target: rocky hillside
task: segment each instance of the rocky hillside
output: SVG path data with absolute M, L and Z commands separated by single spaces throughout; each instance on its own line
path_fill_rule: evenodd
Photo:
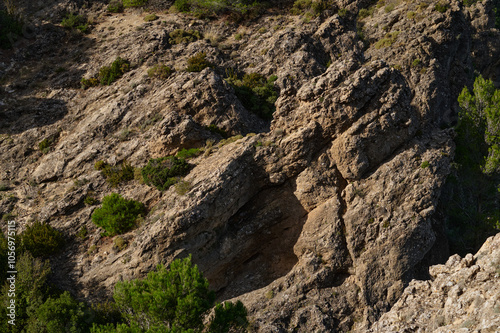
M 54 283 L 91 303 L 109 297 L 115 282 L 144 276 L 158 264 L 191 254 L 221 300 L 240 298 L 248 309 L 253 329 L 260 332 L 325 332 L 414 330 L 409 318 L 419 323 L 416 313 L 443 318 L 442 325 L 461 325 L 468 313 L 445 308 L 446 314 L 417 297 L 454 280 L 450 290 L 464 288 L 453 276 L 479 270 L 467 295 L 498 281 L 498 274 L 491 273 L 478 256 L 460 261 L 453 255 L 445 266 L 429 270 L 434 282 L 411 282 L 429 278 L 428 265 L 445 262 L 449 256 L 443 218 L 435 211 L 454 156 L 453 127 L 458 117 L 457 97 L 465 84 L 471 86 L 476 71 L 500 84 L 500 32 L 495 27 L 494 1 L 486 0 L 467 6 L 460 1 L 336 1 L 320 12 L 297 11 L 292 2 L 265 9 L 260 16 L 237 23 L 224 16 L 208 19 L 163 10 L 172 4 L 153 0 L 150 7 L 125 9 L 124 13 L 109 13 L 106 1 L 61 1 L 19 4 L 19 9 L 30 23 L 12 49 L 2 51 L 0 58 L 0 181 L 2 185 L 0 214 L 14 216 L 21 230 L 34 220 L 46 222 L 64 233 L 67 241 L 62 253 L 51 257 Z M 141 177 L 112 186 L 94 166 L 98 160 L 113 166 L 128 164 L 140 171 L 151 159 L 175 154 L 182 149 L 200 148 L 199 155 L 189 159 L 190 170 L 179 185 L 162 192 L 141 182 Z M 114 192 L 144 203 L 149 211 L 135 230 L 115 237 L 104 237 L 90 218 L 104 196 Z M 257 73 L 270 82 L 277 97 L 272 120 L 255 111 L 270 102 L 245 100 L 241 94 L 242 74 Z M 110 85 L 81 86 L 81 80 L 99 76 L 100 68 L 110 65 L 118 56 L 128 61 L 130 69 Z M 86 33 L 60 24 L 69 12 L 86 18 Z M 210 65 L 199 72 L 187 72 L 188 60 L 202 51 Z M 482 312 L 467 324 L 469 329 L 483 328 L 481 319 L 499 312 Z M 154 75 L 153 66 L 169 66 L 168 75 Z M 411 302 L 426 309 L 411 313 L 405 308 Z M 481 306 L 491 308 L 500 303 L 493 297 Z M 114 246 L 117 237 L 123 239 L 125 246 Z

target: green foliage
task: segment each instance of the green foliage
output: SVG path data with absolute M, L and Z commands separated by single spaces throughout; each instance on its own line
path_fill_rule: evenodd
M 22 33 L 22 21 L 16 16 L 5 11 L 0 11 L 0 49 L 11 49 L 12 45 L 19 37 Z
M 86 238 L 88 234 L 88 230 L 87 230 L 86 226 L 82 226 L 79 230 L 77 234 L 75 235 L 79 238 L 83 240 L 86 239 Z
M 413 61 L 411 66 L 414 67 L 416 67 L 420 65 L 421 61 L 421 60 L 417 58 L 418 59 L 414 59 L 414 61 Z
M 115 61 L 111 65 L 110 67 L 106 66 L 101 67 L 98 77 L 101 85 L 109 85 L 121 77 L 124 73 L 128 72 L 130 68 L 130 64 L 127 60 L 117 57 Z
M 89 24 L 87 23 L 87 19 L 80 15 L 75 15 L 71 13 L 70 13 L 62 20 L 61 25 L 65 28 L 69 29 L 73 29 L 75 28 L 79 30 L 84 33 L 88 32 Z
M 187 159 L 198 156 L 202 153 L 201 152 L 199 148 L 192 148 L 190 149 L 183 149 L 179 151 L 176 155 L 177 158 L 182 159 Z
M 199 271 L 196 265 L 192 265 L 190 257 L 180 260 L 173 260 L 168 271 L 163 265 L 159 265 L 156 271 L 149 273 L 145 280 L 133 280 L 129 282 L 119 282 L 115 285 L 114 298 L 116 303 L 126 318 L 129 324 L 137 326 L 144 330 L 152 326 L 178 327 L 184 330 L 193 329 L 200 330 L 203 326 L 202 316 L 212 305 L 215 297 L 213 292 L 209 290 L 207 281 Z
M 421 168 L 424 169 L 430 166 L 430 162 L 428 161 L 424 161 L 423 163 L 422 161 Z
M 305 15 L 309 14 L 310 15 L 317 16 L 323 12 L 323 11 L 333 7 L 335 5 L 335 1 L 329 0 L 319 0 L 315 1 L 311 0 L 296 0 L 293 5 L 291 10 L 291 14 L 296 15 Z
M 40 142 L 39 143 L 38 145 L 40 150 L 42 153 L 43 154 L 47 154 L 50 150 L 51 146 L 53 143 L 53 139 L 51 138 L 46 138 Z
M 274 86 L 277 76 L 273 75 L 266 79 L 263 75 L 256 73 L 252 73 L 246 74 L 240 80 L 235 74 L 225 79 L 232 85 L 235 90 L 236 95 L 245 107 L 248 110 L 255 113 L 265 120 L 270 120 L 275 110 L 275 103 L 278 97 L 278 94 Z
M 218 134 L 224 138 L 226 138 L 228 137 L 228 133 L 214 124 L 211 124 L 205 128 L 212 132 Z
M 248 326 L 247 313 L 246 309 L 241 301 L 237 301 L 236 303 L 228 302 L 223 303 L 225 304 L 217 304 L 215 308 L 215 314 L 213 319 L 209 326 L 209 333 L 215 333 L 236 332 L 243 331 Z
M 120 1 L 122 0 L 114 0 L 110 2 L 107 8 L 108 11 L 114 13 L 118 13 L 123 12 L 124 8 L 123 3 Z
M 162 80 L 166 80 L 170 75 L 172 71 L 170 67 L 165 65 L 156 65 L 147 70 L 148 76 L 152 78 L 157 78 Z
M 169 33 L 170 38 L 169 39 L 169 43 L 172 44 L 179 44 L 183 43 L 188 44 L 203 38 L 202 34 L 199 31 L 195 30 L 189 30 L 177 29 Z
M 107 182 L 109 183 L 111 187 L 116 187 L 122 182 L 129 181 L 134 179 L 134 168 L 128 164 L 124 161 L 121 166 L 112 166 L 102 161 L 97 161 L 94 166 L 96 170 L 100 170 L 102 176 L 106 178 Z
M 186 175 L 190 168 L 188 163 L 183 159 L 174 156 L 165 157 L 156 159 L 151 159 L 145 167 L 141 171 L 144 183 L 151 186 L 155 186 L 158 190 L 162 191 L 168 189 L 169 187 L 177 182 L 177 177 Z
M 345 17 L 349 14 L 349 10 L 345 8 L 341 8 L 340 10 L 339 8 L 338 15 L 341 17 Z
M 251 19 L 257 17 L 263 7 L 261 3 L 263 1 L 245 0 L 175 0 L 173 7 L 177 11 L 191 14 L 199 18 L 213 18 L 223 14 L 234 21 L 239 21 L 243 19 Z
M 63 236 L 61 232 L 53 228 L 49 224 L 36 221 L 27 227 L 25 231 L 21 235 L 21 239 L 22 247 L 36 257 L 45 257 L 57 253 L 61 249 L 64 244 Z
M 9 294 L 9 284 L 5 283 L 2 288 L 0 299 L 1 306 L 0 311 L 1 320 L 0 321 L 0 332 L 25 333 L 25 329 L 30 318 L 35 316 L 37 308 L 43 304 L 46 292 L 46 284 L 47 278 L 50 273 L 50 265 L 48 261 L 42 261 L 41 259 L 35 258 L 28 252 L 18 253 L 16 259 L 16 268 L 17 272 L 15 288 L 16 319 L 15 326 L 8 324 L 7 318 L 7 307 L 2 305 L 8 304 L 10 300 Z
M 106 231 L 105 235 L 110 236 L 124 233 L 134 228 L 138 217 L 145 213 L 145 208 L 142 203 L 132 200 L 125 199 L 118 194 L 114 193 L 103 198 L 102 203 L 102 207 L 95 210 L 92 216 L 92 220 L 97 226 L 101 227 Z
M 384 8 L 385 13 L 389 13 L 390 12 L 395 8 L 395 4 L 393 3 L 391 3 L 386 6 Z
M 192 186 L 190 182 L 183 180 L 179 180 L 175 185 L 175 189 L 177 194 L 181 195 L 185 195 L 187 193 L 191 190 Z
M 445 2 L 441 1 L 437 3 L 434 8 L 435 10 L 441 13 L 445 13 L 449 7 L 449 4 Z
M 495 89 L 491 81 L 478 77 L 475 81 L 472 95 L 468 89 L 464 88 L 458 99 L 460 107 L 459 122 L 456 128 L 457 135 L 455 139 L 456 146 L 454 166 L 443 190 L 442 201 L 442 206 L 447 216 L 447 230 L 451 251 L 463 255 L 470 252 L 476 252 L 487 237 L 497 233 L 500 229 L 500 194 L 498 190 L 500 182 L 499 163 L 493 146 L 498 144 L 499 137 L 500 105 L 500 91 Z
M 400 33 L 400 31 L 394 31 L 396 32 L 391 32 L 386 34 L 384 38 L 380 40 L 375 43 L 375 48 L 378 49 L 391 46 L 396 40 L 398 36 Z
M 99 81 L 97 78 L 93 77 L 89 79 L 83 78 L 81 80 L 81 85 L 82 89 L 86 89 L 92 87 L 98 86 L 99 85 Z
M 123 5 L 125 8 L 132 7 L 139 7 L 144 6 L 147 2 L 147 0 L 123 0 Z
M 124 250 L 127 246 L 128 244 L 122 237 L 118 236 L 114 238 L 113 244 L 114 248 L 115 248 L 120 251 Z
M 204 52 L 200 52 L 195 55 L 191 57 L 187 60 L 188 64 L 186 71 L 191 72 L 199 72 L 208 67 L 212 67 L 212 64 L 207 60 L 206 59 L 206 53 Z
M 154 14 L 149 14 L 144 17 L 144 21 L 149 22 L 156 20 L 159 18 L 156 14 L 152 13 Z
M 363 19 L 369 16 L 372 16 L 375 8 L 371 7 L 369 9 L 363 8 L 358 12 L 358 19 L 362 20 Z
M 84 304 L 78 302 L 66 291 L 56 298 L 50 297 L 41 305 L 36 309 L 35 315 L 30 318 L 26 332 L 31 333 L 79 333 L 88 332 L 92 318 L 91 314 L 87 309 Z

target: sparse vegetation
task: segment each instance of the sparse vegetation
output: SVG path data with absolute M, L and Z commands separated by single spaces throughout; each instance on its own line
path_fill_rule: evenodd
M 166 65 L 156 65 L 148 69 L 148 74 L 149 78 L 155 78 L 163 80 L 165 80 L 171 75 L 172 71 L 170 67 Z
M 205 128 L 212 132 L 221 136 L 224 138 L 226 138 L 228 137 L 228 133 L 214 124 L 211 124 Z
M 201 150 L 198 148 L 193 148 L 189 149 L 183 149 L 179 151 L 176 155 L 177 158 L 182 159 L 187 159 L 195 157 L 200 155 L 201 154 Z
M 183 180 L 179 180 L 175 185 L 175 189 L 177 194 L 182 195 L 184 195 L 191 190 L 192 187 L 190 182 Z
M 213 65 L 207 60 L 206 59 L 206 53 L 204 52 L 200 52 L 195 55 L 191 57 L 187 60 L 188 65 L 186 69 L 186 71 L 191 72 L 200 72 L 204 69 L 208 67 L 211 67 Z
M 169 39 L 169 43 L 172 44 L 179 44 L 183 43 L 188 44 L 195 41 L 199 40 L 203 38 L 202 34 L 199 31 L 195 30 L 189 30 L 177 29 L 169 33 L 170 38 Z
M 149 22 L 156 20 L 159 18 L 156 14 L 152 13 L 154 14 L 149 14 L 144 17 L 144 21 Z
M 335 9 L 335 2 L 331 0 L 320 0 L 316 1 L 310 0 L 296 0 L 293 5 L 291 12 L 294 15 L 307 15 L 318 16 L 324 11 L 328 9 Z
M 92 220 L 97 226 L 102 227 L 105 231 L 105 235 L 112 236 L 124 233 L 134 228 L 135 227 L 137 218 L 145 213 L 145 208 L 143 204 L 137 201 L 125 199 L 118 194 L 114 193 L 103 198 L 101 207 L 96 209 L 92 215 Z
M 112 0 L 109 4 L 107 8 L 108 11 L 114 13 L 118 13 L 123 12 L 124 8 L 123 4 L 121 0 Z
M 145 184 L 156 187 L 158 190 L 162 191 L 167 189 L 178 181 L 178 178 L 187 174 L 190 168 L 188 163 L 183 159 L 178 158 L 174 156 L 165 157 L 156 159 L 151 159 L 141 172 Z
M 147 0 L 123 0 L 123 5 L 125 8 L 134 7 L 140 7 L 144 6 L 147 2 Z
M 430 162 L 428 161 L 424 161 L 423 163 L 422 161 L 421 168 L 424 169 L 430 166 Z
M 39 148 L 42 153 L 43 154 L 47 154 L 50 150 L 53 143 L 53 139 L 51 138 L 45 138 L 38 144 Z
M 89 28 L 89 23 L 88 25 L 87 19 L 80 15 L 75 15 L 71 13 L 70 13 L 62 20 L 61 24 L 64 28 L 71 29 L 76 29 L 84 33 L 88 32 Z
M 449 7 L 449 4 L 445 2 L 441 1 L 436 4 L 435 5 L 434 9 L 439 12 L 442 13 L 446 12 Z
M 239 21 L 258 17 L 263 7 L 260 1 L 248 0 L 227 0 L 223 1 L 215 0 L 176 0 L 172 8 L 176 11 L 193 15 L 199 18 L 214 18 L 223 14 L 233 21 Z
M 112 166 L 102 161 L 96 161 L 94 168 L 97 170 L 101 171 L 101 175 L 104 176 L 111 187 L 117 187 L 120 183 L 134 179 L 134 168 L 128 164 L 124 161 L 121 166 Z
M 101 85 L 109 85 L 118 79 L 125 73 L 130 70 L 130 65 L 128 61 L 119 57 L 117 57 L 115 61 L 109 67 L 107 66 L 101 67 L 99 74 L 99 80 Z
M 400 33 L 400 31 L 396 31 L 388 33 L 387 33 L 384 38 L 376 42 L 375 47 L 377 49 L 379 49 L 391 46 L 396 40 L 398 36 Z
M 374 7 L 371 7 L 367 9 L 366 8 L 362 8 L 358 13 L 358 19 L 362 20 L 363 19 L 369 16 L 372 16 L 374 11 Z

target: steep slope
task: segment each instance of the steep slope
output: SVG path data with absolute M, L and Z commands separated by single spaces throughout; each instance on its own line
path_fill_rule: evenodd
M 366 1 L 338 1 L 335 6 L 347 11 L 328 10 L 309 21 L 297 16 L 267 14 L 245 25 L 196 19 L 184 15 L 159 12 L 157 21 L 144 22 L 144 12 L 133 8 L 122 14 L 107 14 L 103 3 L 82 9 L 77 2 L 63 1 L 34 13 L 35 19 L 53 11 L 55 23 L 64 10 L 78 10 L 93 17 L 94 26 L 88 36 L 39 20 L 35 33 L 2 56 L 0 180 L 9 188 L 2 195 L 0 207 L 2 214 L 13 213 L 21 227 L 33 220 L 47 221 L 71 238 L 62 254 L 53 258 L 54 282 L 91 302 L 108 296 L 115 281 L 143 276 L 160 263 L 191 254 L 222 300 L 238 296 L 250 310 L 254 328 L 262 332 L 364 331 L 396 302 L 412 278 L 427 278 L 428 265 L 448 258 L 441 221 L 433 215 L 454 154 L 452 123 L 458 118 L 456 98 L 464 85 L 473 82 L 473 67 L 493 76 L 499 70 L 500 34 L 494 27 L 494 14 L 491 0 L 468 7 L 457 1 L 446 3 L 441 11 L 432 0 L 425 7 L 413 2 L 396 2 L 374 7 L 373 15 L 358 20 L 357 12 L 370 4 Z M 191 189 L 183 196 L 173 187 L 163 193 L 136 180 L 111 188 L 93 164 L 100 159 L 117 166 L 124 161 L 141 168 L 152 158 L 162 157 L 190 147 L 205 147 L 205 153 L 189 161 L 193 168 L 185 178 Z M 88 195 L 101 199 L 113 191 L 145 203 L 150 211 L 137 229 L 122 236 L 129 245 L 124 251 L 114 248 L 112 238 L 102 237 L 90 218 L 96 206 L 83 203 Z M 225 79 L 229 70 L 278 76 L 275 84 L 279 95 L 271 124 L 248 110 Z M 130 60 L 132 69 L 112 85 L 79 89 L 79 81 L 97 74 L 101 66 L 110 64 L 118 56 Z M 169 34 L 176 29 L 198 30 L 206 37 L 188 44 L 173 44 Z M 214 66 L 195 73 L 185 72 L 186 60 L 201 51 Z M 176 70 L 164 81 L 147 77 L 148 67 L 165 63 Z M 232 135 L 243 135 L 227 140 L 206 128 L 212 124 Z M 46 138 L 53 143 L 45 155 L 37 145 Z M 83 225 L 90 231 L 85 240 L 76 236 Z

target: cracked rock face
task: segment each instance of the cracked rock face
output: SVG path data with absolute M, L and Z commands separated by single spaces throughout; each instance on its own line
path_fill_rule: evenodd
M 387 330 L 401 331 L 421 327 L 422 317 L 401 308 L 412 300 L 406 288 L 413 278 L 426 278 L 429 262 L 448 258 L 439 231 L 443 226 L 434 212 L 454 155 L 453 130 L 449 127 L 457 118 L 456 98 L 464 85 L 473 82 L 472 63 L 481 60 L 481 70 L 498 72 L 499 32 L 491 27 L 491 0 L 467 9 L 455 0 L 444 13 L 433 10 L 435 3 L 419 10 L 416 3 L 400 3 L 389 13 L 382 7 L 356 24 L 356 14 L 368 1 L 338 1 L 336 7 L 350 9 L 345 17 L 329 11 L 305 24 L 298 16 L 267 15 L 244 26 L 198 20 L 175 14 L 159 13 L 160 21 L 145 23 L 139 10 L 108 16 L 100 5 L 85 9 L 68 0 L 51 7 L 55 16 L 65 8 L 97 16 L 91 35 L 76 36 L 55 25 L 40 25 L 29 49 L 21 47 L 1 58 L 0 69 L 7 76 L 0 90 L 0 180 L 10 186 L 0 202 L 0 213 L 14 213 L 22 229 L 32 219 L 46 221 L 73 239 L 61 254 L 52 258 L 55 282 L 89 302 L 108 298 L 116 281 L 142 277 L 158 264 L 191 254 L 221 300 L 240 298 L 248 308 L 253 328 L 261 332 L 311 332 Z M 99 159 L 116 166 L 125 161 L 138 169 L 151 159 L 176 153 L 180 148 L 204 148 L 203 154 L 188 161 L 192 167 L 184 181 L 191 183 L 189 191 L 182 196 L 174 187 L 162 192 L 133 180 L 112 188 L 93 166 Z M 150 211 L 137 229 L 121 236 L 129 246 L 123 250 L 114 249 L 112 238 L 102 237 L 90 218 L 96 206 L 83 203 L 89 194 L 100 200 L 112 191 L 145 203 Z M 272 123 L 266 122 L 246 109 L 224 78 L 228 68 L 247 73 L 276 74 L 279 94 Z M 102 65 L 111 63 L 118 55 L 131 61 L 133 69 L 112 85 L 79 90 L 79 79 L 96 74 Z M 167 33 L 179 28 L 200 30 L 206 38 L 187 44 L 170 45 Z M 409 289 L 428 293 L 432 285 L 462 272 L 447 264 L 441 275 L 432 267 L 433 282 L 411 282 Z M 196 73 L 185 72 L 186 60 L 202 50 L 215 66 Z M 487 268 L 464 265 L 465 285 L 493 279 Z M 147 69 L 156 64 L 166 64 L 175 70 L 165 81 L 148 78 Z M 495 299 L 485 295 L 477 304 L 474 320 L 482 323 L 481 311 Z M 449 322 L 444 311 L 432 306 L 425 314 L 445 319 L 442 325 L 463 325 Z M 207 129 L 212 124 L 236 137 L 223 142 L 221 136 Z M 403 326 L 394 319 L 405 312 L 415 326 Z M 452 314 L 465 315 L 452 307 L 466 289 L 462 285 L 449 307 Z M 48 138 L 52 142 L 48 151 L 42 154 L 37 143 Z M 60 39 L 74 46 L 61 53 L 56 43 Z M 90 234 L 84 240 L 75 236 L 84 225 Z M 391 44 L 376 44 L 389 33 L 395 37 Z M 61 64 L 66 68 L 56 75 L 48 64 Z M 486 51 L 478 41 L 484 36 L 491 47 Z M 45 15 L 43 10 L 35 9 L 34 18 Z M 244 36 L 236 41 L 236 32 Z

